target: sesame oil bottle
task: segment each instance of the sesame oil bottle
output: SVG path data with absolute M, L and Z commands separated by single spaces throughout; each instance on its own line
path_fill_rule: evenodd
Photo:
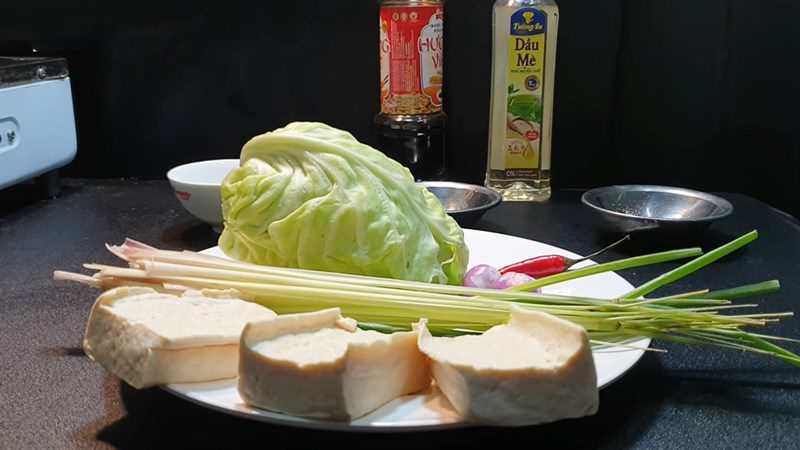
M 542 201 L 550 198 L 550 165 L 556 42 L 559 12 L 553 0 L 496 0 L 493 9 L 493 35 L 492 76 L 488 159 L 485 185 L 501 193 L 505 201 Z

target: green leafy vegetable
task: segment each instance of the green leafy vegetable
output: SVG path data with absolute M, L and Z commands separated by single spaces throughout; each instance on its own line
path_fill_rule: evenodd
M 460 284 L 468 262 L 468 251 L 460 228 L 430 192 L 415 183 L 409 171 L 377 150 L 358 142 L 351 134 L 320 123 L 298 122 L 251 139 L 242 149 L 241 166 L 230 173 L 221 186 L 225 227 L 219 242 L 221 249 L 234 259 L 264 265 L 309 269 L 439 283 Z

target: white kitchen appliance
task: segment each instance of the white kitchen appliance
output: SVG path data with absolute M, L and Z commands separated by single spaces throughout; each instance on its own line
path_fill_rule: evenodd
M 0 190 L 28 179 L 46 175 L 49 181 L 48 191 L 54 193 L 57 170 L 74 159 L 77 148 L 76 133 L 69 74 L 66 60 L 62 58 L 0 57 Z

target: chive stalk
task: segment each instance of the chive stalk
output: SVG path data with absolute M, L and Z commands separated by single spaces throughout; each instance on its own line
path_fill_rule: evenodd
M 776 292 L 780 290 L 780 284 L 778 280 L 770 280 L 764 282 L 736 287 L 728 289 L 713 291 L 700 295 L 706 299 L 722 299 L 731 300 L 733 299 L 764 295 Z
M 758 232 L 754 230 L 695 259 L 671 271 L 665 273 L 623 295 L 620 299 L 634 299 L 652 292 L 665 285 L 678 280 L 702 268 L 740 248 L 758 238 Z

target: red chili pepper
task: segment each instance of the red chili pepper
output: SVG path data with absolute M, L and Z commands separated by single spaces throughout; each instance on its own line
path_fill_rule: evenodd
M 544 255 L 531 258 L 506 266 L 500 269 L 501 274 L 512 272 L 523 273 L 536 279 L 564 272 L 576 263 L 589 259 L 616 246 L 631 236 L 627 235 L 622 239 L 594 253 L 578 259 L 573 259 L 567 258 L 561 255 Z
M 500 273 L 504 274 L 508 272 L 513 272 L 522 273 L 537 279 L 543 277 L 563 272 L 567 267 L 567 258 L 560 255 L 542 255 L 511 264 L 500 269 Z

